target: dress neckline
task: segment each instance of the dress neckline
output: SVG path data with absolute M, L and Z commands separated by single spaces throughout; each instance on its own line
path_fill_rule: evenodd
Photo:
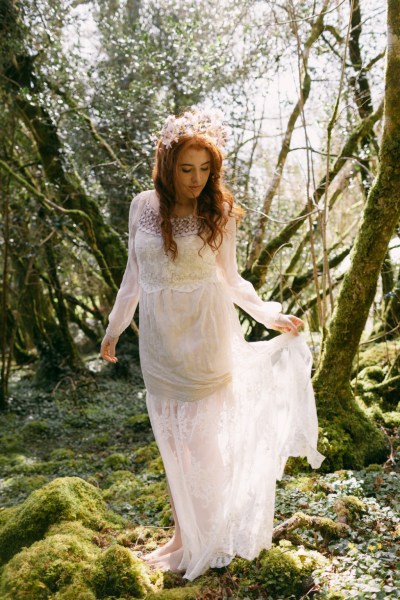
M 172 215 L 171 218 L 173 220 L 185 220 L 185 219 L 189 220 L 193 219 L 197 219 L 197 215 L 196 215 L 192 213 L 192 214 L 184 216 L 178 216 Z M 158 217 L 160 216 L 158 211 L 149 203 L 151 202 L 147 202 L 147 205 L 152 212 Z

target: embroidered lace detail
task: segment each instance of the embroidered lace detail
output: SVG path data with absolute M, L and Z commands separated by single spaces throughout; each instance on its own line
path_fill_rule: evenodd
M 191 215 L 184 217 L 172 217 L 171 221 L 173 237 L 179 237 L 193 235 L 197 235 L 199 226 L 198 219 L 196 215 Z M 161 236 L 161 232 L 160 219 L 159 215 L 153 207 L 148 203 L 146 203 L 138 224 L 139 229 L 147 233 Z
M 177 237 L 178 255 L 174 262 L 163 250 L 161 236 L 156 236 L 147 231 L 140 230 L 137 234 L 135 244 L 139 265 L 146 265 L 144 269 L 139 269 L 139 281 L 141 288 L 148 292 L 152 292 L 167 288 L 178 289 L 182 291 L 192 291 L 207 281 L 216 281 L 217 279 L 215 255 L 210 247 L 202 248 L 203 242 L 199 236 L 192 236 L 185 234 Z M 200 249 L 202 256 L 200 260 L 198 253 Z

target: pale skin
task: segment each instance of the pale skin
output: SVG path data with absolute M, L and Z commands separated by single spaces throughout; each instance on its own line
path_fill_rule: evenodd
M 182 150 L 179 157 L 175 183 L 175 187 L 177 191 L 177 197 L 174 209 L 174 215 L 178 217 L 184 217 L 193 213 L 196 207 L 197 199 L 204 188 L 210 175 L 211 165 L 210 154 L 206 149 L 188 148 Z M 169 491 L 175 527 L 174 535 L 166 544 L 148 555 L 141 558 L 150 564 L 157 565 L 163 556 L 181 548 L 182 544 L 180 528 L 170 490 Z M 297 336 L 300 328 L 305 324 L 301 319 L 293 315 L 280 315 L 279 320 L 274 329 L 284 332 L 289 332 Z M 101 357 L 111 363 L 116 363 L 118 359 L 115 354 L 116 345 L 119 339 L 105 336 L 101 346 Z

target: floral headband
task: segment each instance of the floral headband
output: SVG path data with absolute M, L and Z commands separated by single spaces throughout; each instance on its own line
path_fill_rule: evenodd
M 163 144 L 166 148 L 170 148 L 174 142 L 177 142 L 180 136 L 200 134 L 207 136 L 221 149 L 225 144 L 227 139 L 228 133 L 227 127 L 223 125 L 223 113 L 218 109 L 211 109 L 207 110 L 196 110 L 186 111 L 180 118 L 173 115 L 168 116 L 161 131 L 160 137 Z

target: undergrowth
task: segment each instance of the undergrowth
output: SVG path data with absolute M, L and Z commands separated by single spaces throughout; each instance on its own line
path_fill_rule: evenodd
M 109 598 L 189 599 L 208 600 L 228 598 L 255 600 L 310 598 L 323 599 L 372 598 L 377 599 L 400 598 L 399 555 L 400 524 L 399 511 L 399 473 L 397 428 L 391 430 L 392 460 L 383 465 L 371 465 L 359 471 L 342 470 L 324 473 L 310 469 L 302 459 L 290 459 L 283 479 L 277 483 L 275 525 L 280 525 L 294 515 L 298 515 L 303 524 L 285 535 L 251 562 L 238 557 L 225 569 L 211 569 L 192 583 L 177 575 L 160 573 L 143 566 L 139 556 L 169 539 L 173 526 L 162 464 L 146 412 L 143 384 L 140 380 L 115 379 L 109 366 L 68 389 L 68 382 L 52 391 L 36 386 L 29 370 L 15 372 L 11 385 L 12 397 L 9 410 L 3 415 L 0 425 L 0 534 L 9 531 L 15 548 L 9 540 L 0 579 L 0 597 L 5 599 L 32 598 L 76 599 Z M 57 524 L 57 518 L 29 537 L 12 533 L 13 523 L 23 523 L 29 516 L 27 506 L 39 510 L 35 499 L 48 498 L 48 485 L 52 480 L 62 497 L 78 497 L 80 479 L 89 484 L 82 492 L 103 516 L 91 522 L 85 511 L 63 506 L 64 521 Z M 309 516 L 321 518 L 317 527 L 307 525 Z

